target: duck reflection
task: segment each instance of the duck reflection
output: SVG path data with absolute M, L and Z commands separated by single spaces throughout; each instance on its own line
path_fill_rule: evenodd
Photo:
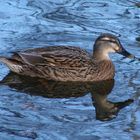
M 25 77 L 10 72 L 1 82 L 1 84 L 4 84 L 9 86 L 10 87 L 15 89 L 19 92 L 23 92 L 31 95 L 42 96 L 48 98 L 61 98 L 80 97 L 86 95 L 87 93 L 91 93 L 91 95 L 94 108 L 95 106 L 96 115 L 96 119 L 103 121 L 111 120 L 111 119 L 115 118 L 120 110 L 125 107 L 132 103 L 134 101 L 131 99 L 129 99 L 122 102 L 112 102 L 107 99 L 107 97 L 112 90 L 114 85 L 114 80 L 110 80 L 98 82 L 91 83 L 69 82 L 61 82 L 51 81 L 47 81 L 43 79 L 40 79 Z

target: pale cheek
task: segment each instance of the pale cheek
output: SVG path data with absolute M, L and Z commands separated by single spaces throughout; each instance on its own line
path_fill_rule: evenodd
M 110 49 L 106 50 L 106 53 L 115 53 L 115 50 L 113 49 Z
M 119 50 L 119 47 L 117 45 L 116 49 Z
M 113 51 L 119 51 L 119 47 L 116 45 L 114 45 L 114 49 L 116 50 Z

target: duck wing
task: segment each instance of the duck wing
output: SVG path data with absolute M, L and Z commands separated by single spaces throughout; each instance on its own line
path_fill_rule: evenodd
M 90 54 L 86 51 L 80 48 L 76 47 L 58 46 L 53 46 L 55 47 L 38 48 L 27 50 L 23 52 L 15 53 L 12 57 L 12 58 L 17 60 L 23 63 L 31 65 L 40 66 L 52 66 L 64 68 L 76 68 L 85 67 L 89 66 L 89 65 L 91 58 Z
M 79 48 L 81 47 L 66 46 L 49 46 L 47 47 L 37 48 L 25 50 L 24 52 L 29 53 L 42 54 L 49 53 L 53 52 L 52 53 L 56 51 L 69 52 L 67 51 L 74 53 L 79 53 L 83 55 L 87 55 L 87 51 L 83 49 Z

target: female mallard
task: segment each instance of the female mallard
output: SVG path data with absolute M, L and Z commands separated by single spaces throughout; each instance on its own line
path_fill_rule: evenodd
M 124 49 L 121 44 L 118 38 L 115 36 L 111 34 L 106 33 L 99 36 L 96 40 L 94 46 L 93 54 L 92 55 L 90 54 L 86 51 L 77 47 L 65 46 L 55 46 L 51 47 L 41 48 L 32 49 L 21 52 L 14 53 L 12 57 L 10 58 L 0 57 L 0 60 L 8 66 L 10 70 L 21 75 L 24 75 L 33 77 L 44 78 L 49 80 L 64 81 L 99 81 L 103 80 L 112 79 L 114 78 L 115 71 L 114 66 L 112 62 L 109 57 L 109 53 L 114 53 L 116 52 L 121 54 L 127 57 L 134 57 Z

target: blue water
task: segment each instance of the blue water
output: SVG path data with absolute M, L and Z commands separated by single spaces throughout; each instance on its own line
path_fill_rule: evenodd
M 116 55 L 110 55 L 116 67 L 115 85 L 109 88 L 111 92 L 102 90 L 105 96 L 96 97 L 96 92 L 101 92 L 98 90 L 93 90 L 86 88 L 80 89 L 84 86 L 72 85 L 57 85 L 54 83 L 45 83 L 45 86 L 40 86 L 40 84 L 29 81 L 22 81 L 23 79 L 19 77 L 9 75 L 6 77 L 9 72 L 8 68 L 3 65 L 0 65 L 0 81 L 4 78 L 9 82 L 7 85 L 0 85 L 0 140 L 28 140 L 32 139 L 41 140 L 106 140 L 140 140 L 140 62 L 132 62 L 128 59 L 122 59 L 122 56 Z M 140 58 L 140 43 L 135 39 L 140 36 L 140 9 L 138 5 L 139 0 L 122 0 L 118 1 L 114 0 L 93 0 L 38 0 L 0 0 L 0 55 L 4 55 L 9 56 L 14 51 L 24 50 L 28 48 L 33 48 L 52 45 L 70 45 L 79 46 L 92 52 L 93 43 L 99 34 L 103 32 L 113 33 L 119 37 L 124 47 L 130 52 Z M 99 98 L 104 98 L 114 103 L 123 102 L 133 98 L 133 103 L 128 104 L 123 108 L 119 109 L 112 118 L 105 121 L 102 119 L 97 117 L 97 111 L 99 106 L 95 105 Z M 99 85 L 99 89 L 102 89 L 103 85 Z M 15 82 L 13 85 L 10 81 Z

